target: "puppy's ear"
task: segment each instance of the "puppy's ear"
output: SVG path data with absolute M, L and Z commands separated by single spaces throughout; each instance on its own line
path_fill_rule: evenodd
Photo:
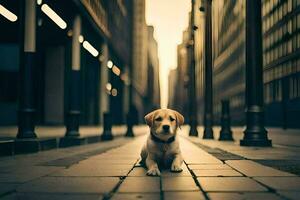
M 147 125 L 150 127 L 153 125 L 153 119 L 155 111 L 148 113 L 144 118 Z
M 177 126 L 180 127 L 182 124 L 183 126 L 184 120 L 183 114 L 182 116 L 179 112 L 176 111 L 172 111 L 175 113 L 176 117 Z

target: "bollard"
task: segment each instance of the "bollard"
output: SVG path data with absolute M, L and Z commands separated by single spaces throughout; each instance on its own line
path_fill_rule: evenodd
M 134 122 L 132 118 L 132 114 L 131 116 L 130 113 L 128 113 L 126 119 L 127 117 L 126 121 L 127 119 L 127 130 L 125 136 L 128 137 L 134 137 L 133 128 Z
M 111 114 L 109 113 L 104 113 L 103 116 L 103 124 L 104 128 L 102 136 L 101 134 L 101 139 L 104 140 L 111 140 L 113 139 L 112 130 L 111 132 L 112 128 L 112 123 Z
M 229 100 L 222 100 L 222 107 L 221 124 L 221 128 L 219 140 L 224 141 L 233 141 L 232 133 L 230 125 L 230 111 Z

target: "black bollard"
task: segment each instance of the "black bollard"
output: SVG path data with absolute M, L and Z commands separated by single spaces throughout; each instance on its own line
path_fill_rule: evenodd
M 103 124 L 104 128 L 103 133 L 101 136 L 101 139 L 104 140 L 111 140 L 113 139 L 112 130 L 112 121 L 111 114 L 109 113 L 104 113 L 103 116 Z
M 134 121 L 132 116 L 129 112 L 126 117 L 127 117 L 127 130 L 125 136 L 128 137 L 134 137 L 133 128 Z
M 246 129 L 244 132 L 244 136 L 240 143 L 241 146 L 272 146 L 272 141 L 268 139 L 267 131 L 264 126 L 264 97 L 263 88 L 264 84 L 263 79 L 263 69 L 262 36 L 262 31 L 261 4 L 262 0 L 246 0 Z
M 219 140 L 224 141 L 233 141 L 233 140 L 230 121 L 230 111 L 229 100 L 222 100 L 222 107 L 221 124 L 221 128 Z

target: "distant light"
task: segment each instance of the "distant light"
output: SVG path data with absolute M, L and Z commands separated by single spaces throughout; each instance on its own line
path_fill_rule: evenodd
M 119 76 L 121 72 L 119 68 L 118 68 L 115 64 L 112 68 L 113 73 L 118 76 Z
M 112 87 L 111 83 L 107 83 L 106 86 L 106 88 L 109 92 L 112 88 Z
M 107 67 L 111 69 L 113 67 L 113 63 L 110 59 L 107 63 Z
M 0 14 L 2 15 L 10 21 L 13 22 L 15 22 L 18 18 L 15 14 L 10 11 L 0 4 Z
M 83 43 L 83 47 L 88 51 L 95 57 L 97 57 L 99 53 L 88 41 L 84 41 Z
M 53 10 L 46 4 L 43 4 L 41 8 L 42 11 L 54 22 L 62 29 L 65 29 L 67 26 L 66 22 Z
M 111 92 L 112 96 L 117 96 L 118 92 L 117 89 L 113 88 Z
M 38 26 L 42 26 L 43 22 L 43 21 L 40 17 L 38 20 L 38 24 L 37 22 Z
M 78 38 L 78 40 L 81 44 L 82 42 L 83 44 L 84 38 L 81 34 Z
M 37 4 L 40 5 L 42 4 L 42 0 L 37 0 Z
M 101 54 L 99 57 L 99 61 L 102 62 L 103 62 L 105 58 L 104 55 Z
M 72 30 L 69 30 L 67 33 L 67 34 L 70 38 L 73 34 Z

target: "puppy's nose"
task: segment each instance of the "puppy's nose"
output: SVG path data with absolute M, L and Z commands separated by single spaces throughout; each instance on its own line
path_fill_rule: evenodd
M 163 127 L 162 127 L 165 132 L 169 131 L 170 127 L 169 125 L 163 125 Z

